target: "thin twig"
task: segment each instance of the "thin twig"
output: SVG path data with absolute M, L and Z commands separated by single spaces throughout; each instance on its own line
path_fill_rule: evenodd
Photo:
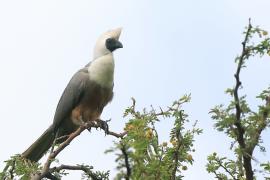
M 79 165 L 73 166 L 75 165 L 61 165 L 57 167 L 50 168 L 50 172 L 60 172 L 62 170 L 79 170 L 84 172 L 94 180 L 99 180 L 100 178 L 95 173 L 90 170 L 94 168 L 91 166 Z
M 220 167 L 221 167 L 234 179 L 232 180 L 237 180 L 232 173 L 233 172 L 231 172 L 224 166 L 220 160 L 217 160 L 218 163 Z
M 118 138 L 123 138 L 127 133 L 127 131 L 125 131 L 122 133 L 116 133 L 111 131 L 107 131 L 109 132 L 106 134 L 114 136 Z

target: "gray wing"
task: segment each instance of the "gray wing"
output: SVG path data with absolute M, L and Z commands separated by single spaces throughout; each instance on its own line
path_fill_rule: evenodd
M 86 83 L 89 79 L 89 75 L 86 67 L 74 74 L 72 78 L 65 89 L 58 103 L 55 114 L 53 123 L 53 127 L 56 131 L 57 130 L 61 122 L 70 115 L 71 112 L 76 106 L 80 101 L 80 100 L 84 93 L 85 89 L 85 85 Z

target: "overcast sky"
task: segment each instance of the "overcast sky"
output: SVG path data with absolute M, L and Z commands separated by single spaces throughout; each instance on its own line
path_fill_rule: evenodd
M 195 164 L 187 172 L 184 179 L 188 180 L 203 179 L 213 179 L 213 176 L 208 174 L 205 169 L 207 155 L 215 151 L 221 155 L 232 155 L 228 152 L 230 144 L 229 139 L 221 133 L 217 132 L 213 129 L 213 122 L 208 113 L 211 108 L 218 104 L 228 102 L 228 98 L 223 91 L 234 84 L 233 74 L 235 70 L 234 58 L 241 50 L 242 33 L 251 16 L 253 25 L 259 25 L 270 32 L 270 0 L 206 0 L 202 1 L 190 0 L 186 1 L 180 0 L 169 1 L 145 0 L 79 0 L 75 1 L 67 0 L 23 0 L 0 0 L 0 77 L 1 87 L 0 100 L 1 127 L 0 136 L 1 145 L 0 154 L 0 168 L 4 167 L 2 162 L 14 154 L 23 152 L 51 123 L 57 103 L 66 85 L 73 74 L 92 59 L 92 50 L 98 36 L 109 29 L 119 27 L 124 27 L 120 39 L 125 47 L 115 52 L 116 65 L 115 74 L 115 94 L 113 102 L 104 109 L 103 119 L 113 118 L 110 124 L 111 129 L 120 132 L 127 120 L 122 118 L 123 111 L 131 102 L 130 97 L 136 97 L 139 108 L 153 106 L 165 107 L 186 93 L 192 93 L 192 102 L 184 107 L 190 115 L 190 119 L 199 121 L 198 126 L 204 129 L 204 133 L 196 138 L 196 150 L 194 154 Z M 104 151 L 112 146 L 113 137 L 105 137 L 103 132 L 93 130 L 92 134 L 85 132 L 78 138 L 59 156 L 60 162 L 68 164 L 76 164 L 83 163 L 92 165 L 98 170 L 111 170 L 111 179 L 115 173 L 114 155 L 104 155 Z M 255 109 L 258 102 L 255 97 L 263 89 L 270 85 L 269 69 L 270 65 L 270 57 L 265 57 L 260 60 L 256 58 L 248 61 L 248 68 L 243 71 L 242 79 L 245 90 L 240 92 L 248 94 L 248 100 Z M 163 122 L 160 131 L 162 140 L 168 140 L 168 135 L 172 122 Z M 80 173 L 73 173 L 63 179 L 78 179 Z M 259 161 L 270 159 L 266 154 L 258 156 Z M 269 131 L 263 134 L 265 139 L 270 139 Z M 266 145 L 267 150 L 270 150 L 269 140 Z

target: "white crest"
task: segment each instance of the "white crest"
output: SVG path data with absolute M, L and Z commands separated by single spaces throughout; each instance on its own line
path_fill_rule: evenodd
M 118 40 L 120 36 L 122 29 L 123 28 L 115 28 L 117 29 L 110 30 L 102 34 L 98 39 L 95 46 L 94 51 L 94 56 L 93 58 L 94 60 L 100 57 L 109 53 L 112 53 L 106 48 L 105 43 L 106 39 L 110 38 L 114 38 Z

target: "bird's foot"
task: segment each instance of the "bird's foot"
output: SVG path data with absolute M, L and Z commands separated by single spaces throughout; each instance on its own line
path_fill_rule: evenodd
M 96 120 L 96 121 L 99 127 L 105 131 L 105 135 L 107 135 L 109 132 L 109 128 L 108 123 L 110 120 L 111 119 L 107 120 L 104 120 L 106 121 L 99 119 Z
M 93 122 L 89 121 L 85 122 L 82 117 L 81 115 L 78 120 L 79 125 L 82 126 L 84 126 L 89 128 L 85 128 L 90 132 L 91 132 L 91 126 L 89 127 L 88 126 L 90 125 L 88 124 Z

